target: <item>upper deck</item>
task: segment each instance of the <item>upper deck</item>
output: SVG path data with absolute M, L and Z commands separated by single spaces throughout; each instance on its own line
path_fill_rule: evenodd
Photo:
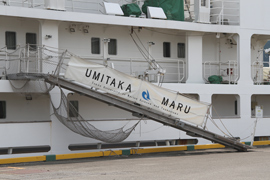
M 185 1 L 188 3 L 184 5 L 184 10 L 185 20 L 181 21 L 157 19 L 148 19 L 144 13 L 139 17 L 131 17 L 107 15 L 102 0 L 57 0 L 62 3 L 59 6 L 49 0 L 31 0 L 26 1 L 14 0 L 7 0 L 2 2 L 0 15 L 5 16 L 22 17 L 39 19 L 87 23 L 89 23 L 130 26 L 147 27 L 171 29 L 193 31 L 216 32 L 236 32 L 240 24 L 240 0 L 195 0 Z M 144 2 L 142 1 L 136 1 L 132 0 L 122 1 L 111 0 L 110 2 L 115 3 L 120 5 L 132 3 L 137 3 L 140 8 L 141 8 Z M 202 5 L 204 1 L 205 5 L 203 7 Z
M 186 0 L 184 4 L 184 9 L 185 21 L 178 21 L 155 19 L 118 16 L 106 15 L 104 7 L 103 0 L 28 0 L 24 1 L 18 0 L 5 0 L 0 2 L 0 15 L 3 16 L 22 17 L 38 19 L 75 22 L 115 25 L 148 27 L 172 29 L 193 31 L 212 32 L 227 32 L 240 33 L 240 29 L 250 29 L 257 34 L 269 34 L 270 24 L 266 23 L 268 15 L 268 8 L 270 5 L 270 1 L 266 0 L 260 0 L 259 2 L 250 0 Z M 145 0 L 111 0 L 108 2 L 116 3 L 120 5 L 132 3 L 137 3 L 141 8 Z M 56 5 L 58 1 L 60 5 Z M 146 16 L 143 13 L 142 16 Z

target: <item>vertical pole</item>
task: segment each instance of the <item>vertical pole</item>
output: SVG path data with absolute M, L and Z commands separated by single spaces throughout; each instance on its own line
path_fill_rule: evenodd
M 252 147 L 253 145 L 254 139 L 256 130 L 256 126 L 257 124 L 258 118 L 256 118 L 254 128 L 252 136 L 251 145 Z
M 7 45 L 5 48 L 5 66 L 6 70 L 9 69 L 9 63 L 7 53 Z
M 109 39 L 103 39 L 103 63 L 106 67 L 107 65 L 107 45 L 109 41 Z
M 21 69 L 21 47 L 19 51 L 19 55 L 18 68 L 18 73 L 20 73 Z
M 133 73 L 132 64 L 133 66 L 132 62 L 132 58 L 130 58 L 130 75 L 134 74 Z
M 29 54 L 29 44 L 27 44 L 27 67 L 26 72 L 29 73 L 29 66 L 30 62 L 28 61 L 30 61 Z
M 34 6 L 34 2 L 33 1 L 35 0 L 30 0 L 30 8 L 33 8 Z
M 183 68 L 183 76 L 181 80 L 181 81 L 184 80 L 185 76 L 185 67 L 186 69 L 185 61 L 183 61 L 183 66 L 182 64 Z
M 23 69 L 25 73 L 26 65 L 26 48 L 24 46 L 24 58 L 23 56 L 24 60 L 24 65 L 23 63 L 24 68 L 23 66 L 24 69 Z
M 71 0 L 72 4 L 72 13 L 74 10 L 74 5 L 73 0 Z
M 38 65 L 38 70 L 37 68 L 39 74 L 40 72 L 41 74 L 41 69 L 40 64 L 41 66 L 40 58 L 41 60 L 40 55 L 40 47 L 37 47 L 37 53 L 38 59 L 37 57 Z
M 177 80 L 179 84 L 180 82 L 180 73 L 179 60 L 177 62 L 178 67 L 177 65 L 178 69 L 177 67 L 178 75 Z
M 222 16 L 221 17 L 222 25 L 224 24 L 223 20 L 224 22 L 224 16 L 223 18 L 224 14 L 224 4 L 222 0 Z
M 231 84 L 231 73 L 230 60 L 229 62 L 229 70 L 228 68 L 229 76 L 229 84 Z

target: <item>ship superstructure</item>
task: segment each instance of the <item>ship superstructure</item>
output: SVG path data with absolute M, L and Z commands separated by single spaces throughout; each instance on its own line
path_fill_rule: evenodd
M 39 89 L 46 88 L 38 83 L 28 87 L 26 80 L 9 82 L 6 78 L 9 71 L 14 71 L 13 61 L 20 59 L 23 63 L 25 72 L 30 72 L 33 67 L 45 74 L 54 74 L 55 68 L 47 64 L 33 66 L 27 66 L 27 59 L 53 59 L 56 65 L 65 49 L 86 60 L 96 62 L 130 75 L 147 81 L 163 87 L 212 105 L 209 112 L 214 120 L 205 122 L 206 129 L 221 135 L 228 135 L 243 141 L 264 140 L 269 139 L 270 134 L 268 129 L 269 123 L 268 111 L 270 96 L 268 91 L 269 77 L 268 62 L 263 62 L 264 46 L 268 40 L 270 32 L 266 23 L 267 13 L 266 7 L 270 2 L 263 0 L 256 2 L 249 0 L 205 0 L 183 1 L 183 21 L 168 19 L 168 13 L 157 7 L 157 16 L 147 14 L 124 16 L 119 11 L 120 5 L 133 3 L 142 8 L 144 1 L 77 1 L 73 0 L 43 1 L 15 1 L 2 1 L 0 14 L 1 18 L 0 38 L 1 55 L 0 69 L 1 73 L 0 88 L 0 123 L 2 158 L 28 156 L 39 153 L 57 154 L 62 153 L 95 151 L 101 148 L 138 147 L 145 145 L 160 145 L 205 144 L 210 142 L 191 133 L 186 133 L 153 121 L 136 117 L 130 113 L 91 98 L 87 98 L 82 94 L 66 90 L 65 95 L 84 119 L 92 123 L 98 128 L 105 131 L 122 127 L 128 123 L 134 124 L 141 120 L 135 129 L 124 142 L 116 144 L 111 144 L 78 135 L 66 128 L 55 116 L 51 105 L 50 98 L 56 104 L 60 102 L 60 92 L 56 87 L 49 94 Z M 263 106 L 263 116 L 257 123 L 255 136 L 254 131 L 256 106 Z M 220 78 L 219 84 L 213 84 L 211 77 Z M 37 149 L 35 153 L 24 153 L 29 149 Z M 17 66 L 15 71 L 20 72 L 22 68 Z

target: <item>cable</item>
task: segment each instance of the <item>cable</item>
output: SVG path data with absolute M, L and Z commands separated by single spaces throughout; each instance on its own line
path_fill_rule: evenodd
M 232 136 L 230 137 L 234 137 L 228 130 L 226 127 L 223 123 L 216 110 L 214 107 L 215 106 L 212 106 L 214 110 L 217 115 L 219 120 L 228 133 Z
M 130 33 L 130 35 L 132 39 L 139 51 L 142 55 L 144 58 L 152 68 L 156 68 L 151 64 L 153 63 L 150 63 L 148 59 L 146 54 L 145 53 L 139 46 L 132 35 Z
M 230 137 L 230 136 L 221 129 L 219 127 L 214 121 L 210 115 L 209 117 L 210 121 L 221 131 L 224 135 Z M 233 137 L 232 135 L 231 137 Z

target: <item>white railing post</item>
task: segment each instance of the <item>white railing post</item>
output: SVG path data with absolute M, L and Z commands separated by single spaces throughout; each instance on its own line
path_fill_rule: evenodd
M 27 67 L 26 72 L 29 73 L 29 66 L 30 62 L 28 61 L 30 61 L 29 54 L 29 44 L 27 44 Z
M 24 58 L 23 56 L 24 60 L 24 66 L 23 64 L 24 68 L 23 70 L 24 70 L 25 73 L 26 65 L 26 48 L 24 46 Z
M 33 8 L 34 8 L 34 2 L 33 1 L 35 0 L 28 0 L 28 7 Z M 30 5 L 30 6 L 29 7 L 29 5 Z
M 38 63 L 38 67 L 37 70 L 38 68 L 38 73 L 41 73 L 41 63 L 40 52 L 40 48 L 38 45 L 37 49 Z
M 9 69 L 9 64 L 8 57 L 7 53 L 8 55 L 7 50 L 7 45 L 5 48 L 5 68 L 8 69 Z
M 133 75 L 133 70 L 132 66 L 133 62 L 132 64 L 132 58 L 130 58 L 130 75 Z
M 222 0 L 222 12 L 221 10 L 222 14 L 221 17 L 222 19 L 221 18 L 222 24 L 223 26 L 224 24 L 224 4 Z
M 234 76 L 235 74 L 234 80 L 234 84 L 236 84 L 236 80 L 238 77 L 237 63 L 238 62 L 234 61 L 234 69 L 235 73 Z
M 183 76 L 182 80 L 184 80 L 184 79 L 186 76 L 185 77 L 186 73 L 185 75 L 186 71 L 186 65 L 184 61 L 183 62 Z
M 72 8 L 72 12 L 74 12 L 74 5 L 73 0 L 71 0 Z
M 21 71 L 21 56 L 22 50 L 20 47 L 19 54 L 18 69 L 18 73 L 22 72 Z
M 179 60 L 177 61 L 177 65 L 178 69 L 177 67 L 178 73 L 177 80 L 179 84 L 180 82 L 180 71 Z

